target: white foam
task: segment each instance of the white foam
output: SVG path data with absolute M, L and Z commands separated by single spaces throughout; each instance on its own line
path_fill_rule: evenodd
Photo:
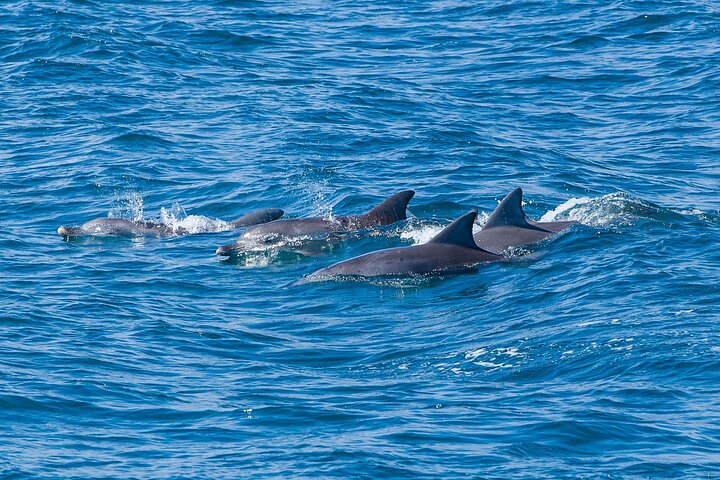
M 483 355 L 487 353 L 487 350 L 483 348 L 481 348 L 468 352 L 465 353 L 465 359 L 471 360 L 479 356 Z
M 541 217 L 539 221 L 544 222 L 551 222 L 561 218 L 562 214 L 572 209 L 577 206 L 586 204 L 592 200 L 590 197 L 582 197 L 578 198 L 572 198 L 568 200 L 554 209 L 547 212 Z
M 417 245 L 426 243 L 439 233 L 444 228 L 441 226 L 421 226 L 419 227 L 415 227 L 409 230 L 403 230 L 400 234 L 400 238 L 412 241 L 414 245 Z
M 585 225 L 598 226 L 626 225 L 631 224 L 638 218 L 649 218 L 660 211 L 659 207 L 621 192 L 617 192 L 594 198 L 586 197 L 572 198 L 555 208 L 547 212 L 541 217 L 540 221 L 547 222 L 567 220 L 573 220 Z
M 232 230 L 234 227 L 230 223 L 223 220 L 197 215 L 187 215 L 183 206 L 175 202 L 171 208 L 161 208 L 160 215 L 161 222 L 169 227 L 176 232 L 193 233 L 218 232 Z
M 700 216 L 705 214 L 707 212 L 704 212 L 698 209 L 685 209 L 681 210 L 677 210 L 677 212 L 684 215 L 695 216 Z
M 223 220 L 196 215 L 190 215 L 182 219 L 175 219 L 171 217 L 162 216 L 162 222 L 175 231 L 180 231 L 192 234 L 210 232 L 219 232 L 231 230 L 234 228 L 230 223 Z
M 513 357 L 518 356 L 524 356 L 525 354 L 519 351 L 520 350 L 516 347 L 508 347 L 504 348 L 498 348 L 494 350 L 494 352 L 500 355 L 505 355 Z
M 482 361 L 475 361 L 477 362 L 472 362 L 476 365 L 488 368 L 511 368 L 515 365 L 504 363 L 497 363 Z

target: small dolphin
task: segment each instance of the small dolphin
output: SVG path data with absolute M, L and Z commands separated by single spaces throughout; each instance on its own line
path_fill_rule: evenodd
M 549 222 L 538 222 L 530 220 L 522 210 L 522 188 L 516 188 L 505 197 L 489 217 L 482 229 L 474 235 L 475 243 L 481 248 L 496 253 L 500 253 L 509 247 L 527 245 L 541 241 L 556 234 L 577 222 L 571 221 Z
M 393 195 L 363 215 L 353 216 L 339 216 L 328 219 L 322 218 L 311 218 L 282 220 L 255 226 L 246 230 L 240 237 L 238 242 L 220 247 L 215 251 L 218 256 L 230 256 L 241 247 L 240 242 L 249 240 L 264 239 L 275 237 L 295 237 L 316 234 L 325 234 L 354 231 L 377 226 L 388 225 L 407 218 L 407 205 L 416 192 L 408 190 Z
M 74 227 L 68 227 L 62 226 L 58 228 L 58 234 L 66 238 L 77 237 L 89 235 L 106 236 L 114 236 L 130 238 L 148 235 L 157 236 L 167 235 L 172 230 L 164 224 L 151 222 L 137 221 L 115 218 L 98 218 L 87 222 L 80 226 Z
M 166 224 L 148 221 L 133 221 L 116 218 L 98 218 L 87 222 L 80 226 L 74 227 L 60 226 L 57 231 L 59 235 L 66 239 L 84 236 L 112 236 L 130 238 L 146 236 L 153 236 L 157 237 L 175 235 L 184 235 L 191 232 L 181 228 L 174 229 Z M 229 222 L 233 227 L 238 228 L 276 220 L 284 214 L 283 210 L 272 208 L 267 208 L 254 211 Z
M 501 256 L 478 247 L 473 240 L 472 231 L 473 225 L 478 213 L 474 210 L 456 219 L 426 244 L 381 250 L 350 259 L 319 270 L 309 275 L 306 280 L 321 279 L 333 276 L 375 277 L 380 276 L 409 276 L 451 272 L 460 272 L 474 269 L 480 263 L 502 260 Z

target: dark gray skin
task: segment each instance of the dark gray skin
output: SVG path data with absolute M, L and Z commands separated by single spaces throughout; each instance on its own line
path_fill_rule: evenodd
M 62 226 L 58 228 L 58 234 L 65 239 L 87 236 L 109 236 L 131 238 L 146 236 L 160 237 L 165 236 L 178 236 L 190 233 L 183 229 L 174 229 L 162 223 L 143 221 L 133 221 L 115 218 L 98 218 L 76 227 L 68 227 Z M 238 228 L 275 220 L 281 217 L 284 212 L 279 209 L 269 208 L 254 211 L 229 222 L 233 227 Z
M 355 231 L 378 226 L 388 225 L 407 218 L 407 205 L 413 197 L 415 192 L 410 189 L 393 195 L 363 215 L 353 216 L 338 216 L 330 219 L 320 218 L 313 218 L 282 220 L 255 226 L 248 229 L 242 234 L 236 243 L 219 247 L 215 253 L 220 256 L 230 256 L 242 248 L 242 244 L 248 241 L 281 237 L 296 237 L 308 235 Z
M 247 227 L 271 222 L 281 218 L 284 214 L 283 210 L 275 208 L 267 208 L 265 209 L 260 209 L 249 213 L 229 222 L 236 228 Z
M 392 248 L 373 252 L 338 263 L 310 274 L 306 279 L 311 280 L 344 277 L 412 276 L 435 274 L 449 272 L 459 272 L 471 270 L 483 262 L 500 261 L 502 257 L 478 247 L 473 240 L 472 231 L 473 225 L 478 213 L 473 210 L 457 219 L 426 244 L 407 247 Z
M 536 222 L 529 219 L 525 214 L 522 208 L 522 188 L 516 188 L 504 198 L 490 216 L 481 231 L 474 235 L 475 243 L 481 248 L 496 253 L 500 253 L 508 248 L 536 243 L 553 236 L 577 222 L 571 221 L 549 222 Z

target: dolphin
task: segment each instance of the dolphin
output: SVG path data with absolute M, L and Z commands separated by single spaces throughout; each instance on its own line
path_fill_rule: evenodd
M 56 232 L 65 239 L 87 236 L 112 236 L 130 238 L 146 236 L 153 236 L 157 237 L 175 235 L 184 235 L 191 232 L 181 228 L 173 228 L 163 223 L 147 221 L 134 221 L 117 218 L 98 218 L 89 221 L 80 226 L 72 227 L 60 226 Z M 267 208 L 254 211 L 229 222 L 235 228 L 254 225 L 275 220 L 279 218 L 284 214 L 283 210 L 274 208 Z
M 522 208 L 522 188 L 516 188 L 505 197 L 489 217 L 482 229 L 474 235 L 474 242 L 481 248 L 496 253 L 500 253 L 510 247 L 527 245 L 541 241 L 552 236 L 578 222 L 571 221 L 547 222 L 539 222 L 531 220 L 527 217 Z
M 316 271 L 308 276 L 306 280 L 323 279 L 334 276 L 368 277 L 389 276 L 409 276 L 424 275 L 448 272 L 459 272 L 471 270 L 482 263 L 502 260 L 501 256 L 478 247 L 474 241 L 472 233 L 473 224 L 477 216 L 477 211 L 473 210 L 455 220 L 426 244 L 386 249 L 365 254 Z
M 219 247 L 215 253 L 220 256 L 230 256 L 241 249 L 242 242 L 279 237 L 294 237 L 317 234 L 328 234 L 354 231 L 377 226 L 388 225 L 407 218 L 407 205 L 416 193 L 412 190 L 407 190 L 393 195 L 366 213 L 358 216 L 338 216 L 330 218 L 311 218 L 280 220 L 248 228 L 235 243 Z
M 80 226 L 72 227 L 60 226 L 57 231 L 59 235 L 65 238 L 71 238 L 89 235 L 106 236 L 114 236 L 130 238 L 148 235 L 157 236 L 167 235 L 171 232 L 170 228 L 163 224 L 159 223 L 140 221 L 133 221 L 117 218 L 98 218 L 89 221 Z

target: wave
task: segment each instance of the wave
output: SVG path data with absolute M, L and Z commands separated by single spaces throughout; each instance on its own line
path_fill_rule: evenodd
M 622 225 L 630 225 L 641 219 L 659 219 L 665 214 L 671 213 L 671 211 L 655 204 L 632 196 L 622 192 L 617 192 L 594 198 L 588 197 L 572 198 L 557 207 L 547 212 L 539 220 L 545 222 L 568 220 L 572 220 L 588 226 L 603 227 Z

